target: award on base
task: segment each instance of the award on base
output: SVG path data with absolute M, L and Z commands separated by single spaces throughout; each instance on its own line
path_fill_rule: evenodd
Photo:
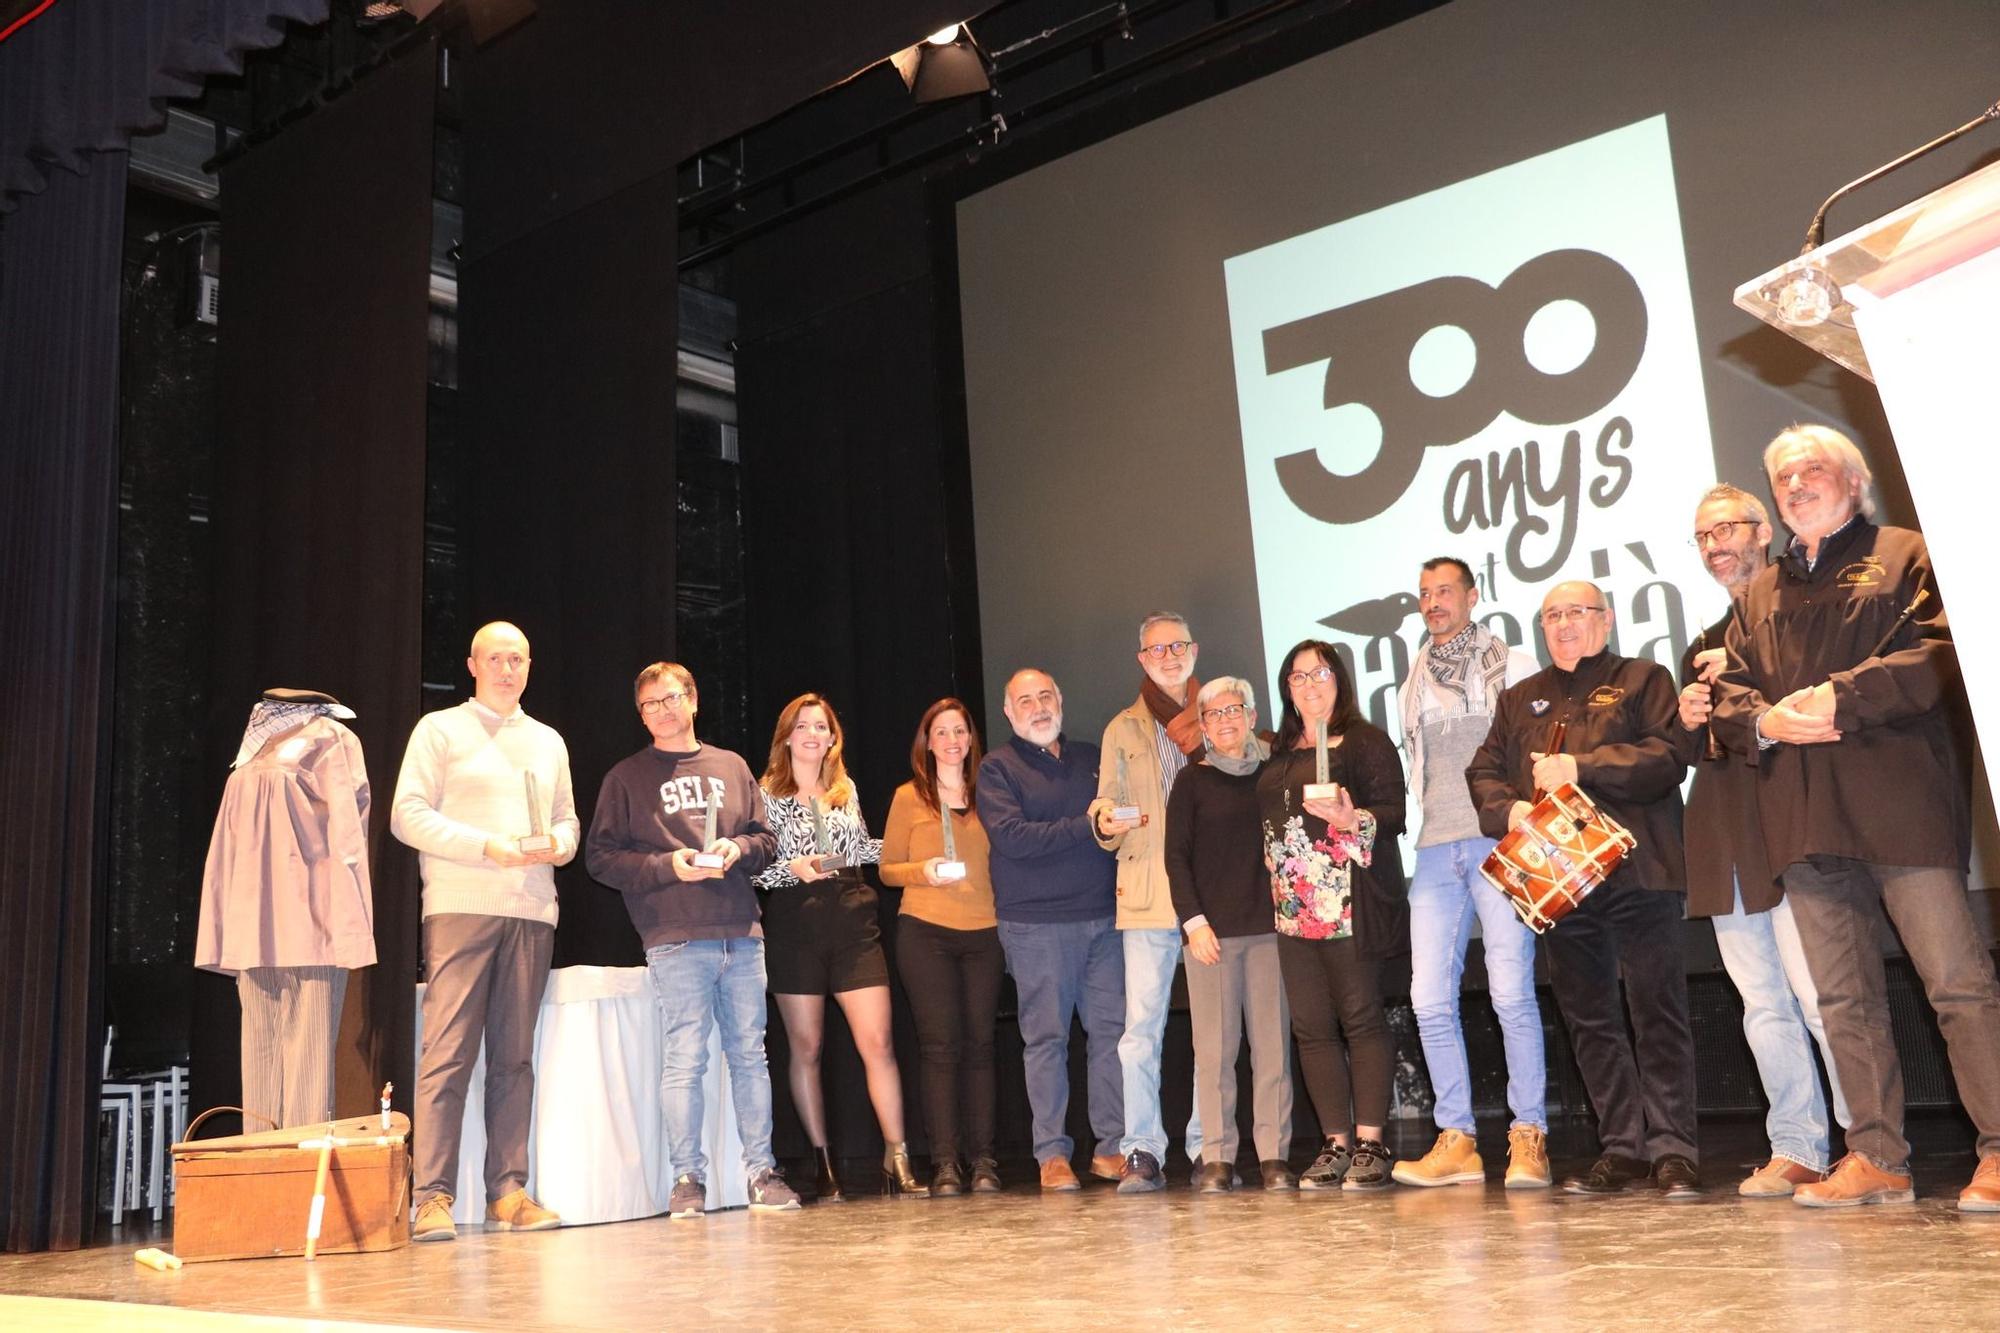
M 1145 824 L 1146 818 L 1138 806 L 1131 801 L 1128 759 L 1125 751 L 1121 749 L 1118 754 L 1116 763 L 1117 775 L 1114 803 L 1110 815 L 1113 820 Z
M 523 778 L 530 834 L 517 838 L 518 849 L 524 853 L 539 853 L 552 851 L 556 845 L 553 836 L 548 831 L 540 800 L 538 782 L 533 771 L 524 771 Z
M 1304 786 L 1303 793 L 1304 799 L 1309 801 L 1330 800 L 1336 799 L 1340 790 L 1339 784 L 1328 781 L 1330 772 L 1327 723 L 1325 718 L 1318 718 L 1314 722 L 1315 744 L 1315 781 Z
M 940 813 L 942 837 L 942 859 L 935 871 L 936 878 L 942 883 L 954 883 L 963 881 L 966 875 L 965 863 L 958 859 L 952 810 L 940 802 Z
M 829 874 L 851 864 L 847 854 L 831 851 L 827 825 L 825 807 L 819 796 L 815 795 L 810 800 L 814 845 L 814 859 L 817 870 L 822 874 Z
M 711 791 L 705 811 L 702 849 L 692 858 L 694 866 L 705 869 L 722 869 L 726 867 L 726 858 L 720 854 L 707 851 L 717 840 L 716 794 Z

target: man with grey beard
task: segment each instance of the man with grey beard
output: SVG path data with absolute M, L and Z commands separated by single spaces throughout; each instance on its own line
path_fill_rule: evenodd
M 1742 998 L 1744 1031 L 1766 1095 L 1770 1160 L 1738 1185 L 1738 1194 L 1750 1198 L 1790 1198 L 1798 1186 L 1823 1180 L 1828 1168 L 1828 1122 L 1813 1046 L 1817 1041 L 1830 1072 L 1833 1061 L 1791 905 L 1769 870 L 1757 810 L 1756 770 L 1710 737 L 1711 683 L 1723 668 L 1728 614 L 1697 637 L 1682 659 L 1677 750 L 1697 771 L 1684 825 L 1689 918 L 1710 917 L 1725 970 Z M 1734 597 L 1740 596 L 1767 562 L 1772 533 L 1765 507 L 1755 496 L 1726 483 L 1704 493 L 1696 511 L 1693 540 L 1711 576 Z M 1834 1079 L 1836 1114 L 1844 1126 L 1847 1116 Z

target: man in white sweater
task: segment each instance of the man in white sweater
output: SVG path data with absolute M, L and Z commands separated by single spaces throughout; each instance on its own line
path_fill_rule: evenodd
M 519 706 L 531 664 L 529 642 L 516 626 L 494 621 L 475 633 L 466 667 L 476 683 L 473 700 L 425 715 L 412 733 L 395 792 L 391 820 L 393 835 L 418 851 L 423 884 L 422 933 L 426 978 L 422 1048 L 415 1095 L 414 1241 L 454 1240 L 452 1209 L 466 1088 L 484 1039 L 487 1063 L 485 1085 L 487 1226 L 496 1230 L 542 1230 L 561 1222 L 526 1194 L 535 1025 L 549 970 L 558 911 L 552 867 L 571 860 L 580 842 L 566 748 L 555 730 L 528 717 Z

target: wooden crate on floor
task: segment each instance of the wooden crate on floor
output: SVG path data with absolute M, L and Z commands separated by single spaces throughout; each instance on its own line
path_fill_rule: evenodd
M 177 1195 L 173 1250 L 184 1262 L 302 1255 L 320 1152 L 298 1144 L 321 1136 L 327 1126 L 323 1123 L 178 1144 L 173 1148 Z M 399 1142 L 336 1147 L 331 1154 L 319 1254 L 389 1251 L 408 1243 L 410 1172 L 407 1145 L 409 1118 L 396 1112 L 385 1136 L 378 1115 L 334 1122 L 335 1139 L 401 1138 Z

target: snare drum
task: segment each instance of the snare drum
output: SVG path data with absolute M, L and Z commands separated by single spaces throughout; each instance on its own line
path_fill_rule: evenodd
M 1509 834 L 1499 841 L 1480 867 L 1482 875 L 1507 897 L 1524 923 L 1536 933 L 1545 933 L 1615 871 L 1637 844 L 1630 832 L 1594 804 L 1577 786 L 1566 783 L 1547 793 Z

